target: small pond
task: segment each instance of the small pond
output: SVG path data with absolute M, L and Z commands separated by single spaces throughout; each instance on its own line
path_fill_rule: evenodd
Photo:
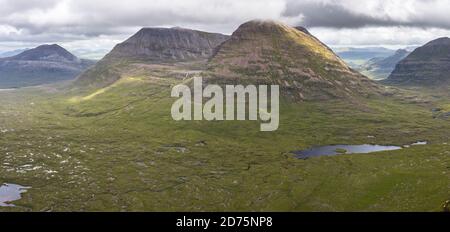
M 365 154 L 375 152 L 385 151 L 398 150 L 411 147 L 411 146 L 426 145 L 428 144 L 428 141 L 418 141 L 409 145 L 399 146 L 375 145 L 368 144 L 358 145 L 339 145 L 319 146 L 310 148 L 310 149 L 291 152 L 296 155 L 297 158 L 302 159 L 307 159 L 312 157 L 327 156 L 331 156 L 343 154 Z
M 10 203 L 12 202 L 21 199 L 21 194 L 27 192 L 27 190 L 31 187 L 25 187 L 20 185 L 14 184 L 5 183 L 0 186 L 0 207 L 14 207 L 14 205 Z
M 398 150 L 403 148 L 399 146 L 393 146 L 373 145 L 365 144 L 363 145 L 335 145 L 315 147 L 306 150 L 298 151 L 293 152 L 297 158 L 304 159 L 321 156 L 330 156 L 342 154 L 356 154 L 354 153 L 360 154 L 376 152 L 383 151 Z

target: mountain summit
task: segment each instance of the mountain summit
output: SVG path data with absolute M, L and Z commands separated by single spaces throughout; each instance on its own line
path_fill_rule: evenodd
M 174 27 L 175 28 L 143 28 L 124 42 L 115 46 L 113 50 L 109 53 L 92 69 L 82 74 L 77 80 L 75 84 L 79 86 L 84 86 L 86 85 L 100 87 L 106 86 L 113 83 L 119 79 L 125 71 L 135 68 L 130 65 L 126 67 L 122 66 L 124 62 L 144 65 L 157 64 L 172 64 L 180 62 L 187 62 L 206 61 L 213 53 L 215 48 L 227 39 L 228 36 L 220 34 Z M 120 68 L 116 67 L 121 64 Z
M 67 62 L 79 62 L 80 60 L 74 55 L 67 51 L 67 50 L 56 44 L 50 45 L 42 45 L 37 47 L 33 49 L 27 50 L 17 55 L 10 58 L 12 60 L 17 60 L 38 61 L 44 61 Z
M 450 82 L 450 38 L 445 37 L 434 40 L 415 50 L 398 64 L 395 69 L 386 81 L 386 83 L 400 85 L 423 86 L 432 86 L 439 85 Z
M 207 58 L 212 55 L 214 48 L 227 39 L 229 37 L 221 34 L 211 33 L 175 27 L 173 28 L 143 28 L 134 35 L 122 43 L 118 44 L 105 58 L 126 58 L 142 60 L 147 60 L 161 62 L 189 60 Z
M 52 83 L 57 81 L 73 79 L 90 66 L 94 64 L 94 62 L 90 60 L 79 59 L 65 49 L 58 45 L 54 44 L 52 45 L 42 45 L 35 48 L 27 50 L 17 55 L 10 57 L 0 59 L 0 88 L 22 87 Z
M 283 94 L 298 100 L 316 100 L 370 95 L 378 91 L 378 85 L 364 76 L 352 70 L 329 48 L 303 28 L 294 28 L 278 22 L 254 20 L 243 24 L 232 34 L 231 38 L 219 46 L 218 50 L 209 63 L 208 73 L 210 82 L 219 83 L 237 83 L 241 84 L 250 83 L 279 84 Z

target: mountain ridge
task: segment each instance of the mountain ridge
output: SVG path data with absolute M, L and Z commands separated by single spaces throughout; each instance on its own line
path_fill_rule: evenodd
M 411 86 L 435 86 L 450 83 L 450 38 L 444 37 L 429 42 L 421 47 L 416 49 L 398 64 L 392 73 L 385 82 L 385 83 L 389 84 Z

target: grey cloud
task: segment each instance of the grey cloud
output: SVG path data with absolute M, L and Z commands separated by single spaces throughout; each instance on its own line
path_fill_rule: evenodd
M 375 25 L 380 26 L 390 26 L 396 24 L 388 20 L 379 19 L 360 13 L 353 13 L 341 5 L 337 4 L 332 4 L 313 2 L 304 3 L 292 1 L 288 3 L 286 10 L 283 14 L 285 16 L 293 17 L 301 15 L 303 17 L 302 25 L 308 27 L 320 27 L 343 28 L 358 28 Z
M 450 8 L 450 3 L 445 0 L 428 0 L 400 1 L 405 3 L 404 8 L 400 5 L 395 9 L 385 9 L 382 5 L 393 1 L 369 1 L 378 3 L 364 9 L 357 10 L 353 9 L 352 3 L 357 1 L 348 0 L 335 1 L 331 0 L 327 1 L 316 1 L 306 0 L 302 1 L 288 0 L 286 9 L 283 13 L 284 16 L 294 17 L 299 16 L 303 17 L 301 24 L 308 27 L 350 28 L 361 28 L 371 26 L 379 26 L 383 27 L 400 26 L 424 28 L 437 28 L 450 29 L 450 23 L 448 15 Z M 394 16 L 407 14 L 405 18 Z M 411 12 L 407 7 L 414 9 Z M 358 1 L 362 3 L 367 1 Z
M 374 38 L 364 37 L 364 41 L 346 33 L 339 33 L 343 37 L 338 40 L 332 38 L 337 32 L 348 29 L 357 29 L 353 32 L 358 34 L 358 30 L 362 30 L 373 27 L 382 27 L 387 28 L 384 32 L 395 32 L 399 26 L 409 28 L 416 33 L 424 33 L 417 36 L 417 42 L 432 37 L 430 28 L 450 29 L 450 2 L 446 0 L 330 0 L 176 0 L 169 1 L 163 0 L 132 0 L 122 1 L 100 0 L 0 0 L 0 44 L 20 42 L 31 44 L 46 43 L 72 43 L 89 47 L 88 40 L 92 43 L 104 42 L 102 37 L 112 38 L 105 47 L 111 48 L 112 41 L 120 40 L 128 37 L 142 27 L 163 26 L 179 26 L 202 30 L 230 34 L 239 24 L 252 19 L 270 19 L 281 20 L 292 25 L 303 25 L 312 29 L 319 28 L 329 28 L 319 34 L 325 42 L 365 44 L 382 43 L 395 43 L 395 36 Z M 371 31 L 365 30 L 366 36 Z

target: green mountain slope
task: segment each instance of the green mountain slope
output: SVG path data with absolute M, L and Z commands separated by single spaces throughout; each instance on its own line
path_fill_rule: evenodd
M 318 100 L 338 98 L 350 98 L 380 94 L 381 90 L 378 85 L 367 78 L 351 69 L 326 46 L 304 29 L 297 29 L 274 21 L 250 21 L 240 26 L 227 41 L 220 45 L 217 52 L 208 64 L 209 83 L 259 83 L 280 85 L 282 95 L 297 100 Z
M 279 130 L 268 133 L 259 132 L 259 121 L 174 121 L 170 115 L 170 108 L 175 99 L 170 98 L 170 87 L 177 83 L 176 79 L 166 78 L 155 80 L 129 76 L 106 88 L 84 95 L 48 92 L 42 89 L 0 92 L 2 119 L 0 145 L 5 155 L 0 156 L 0 182 L 15 183 L 31 187 L 21 200 L 14 202 L 17 208 L 0 208 L 0 210 L 43 211 L 263 211 L 442 211 L 441 204 L 448 199 L 449 173 L 449 120 L 433 119 L 430 107 L 385 97 L 373 98 L 357 104 L 343 100 L 295 103 L 290 101 L 281 101 Z M 409 144 L 421 140 L 428 140 L 428 145 L 411 147 L 402 150 L 365 154 L 344 155 L 303 160 L 296 159 L 290 152 L 318 145 L 339 144 Z

